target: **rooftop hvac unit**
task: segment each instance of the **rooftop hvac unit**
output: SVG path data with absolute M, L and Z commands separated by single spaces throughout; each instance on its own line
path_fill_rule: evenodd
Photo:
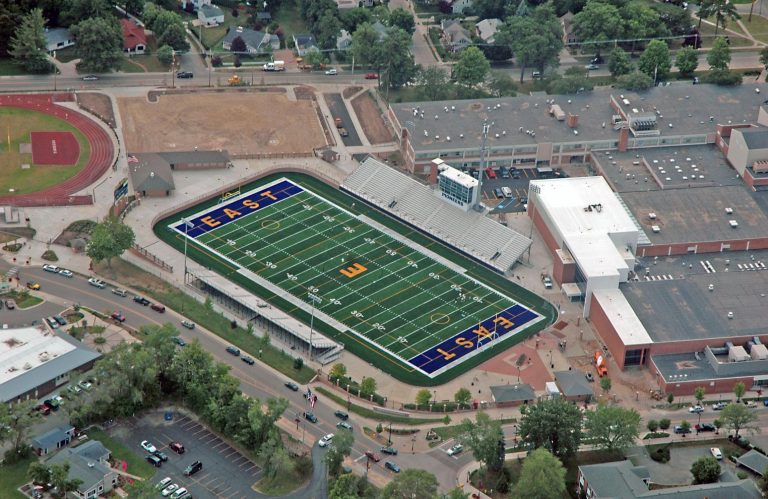
M 639 113 L 637 114 L 630 115 L 629 120 L 629 124 L 632 129 L 638 131 L 651 130 L 656 129 L 657 125 L 657 116 L 652 113 Z
M 726 207 L 725 209 L 725 213 L 730 215 L 731 214 L 733 213 L 733 209 L 729 207 Z
M 655 213 L 654 212 L 650 212 L 648 215 L 651 220 L 655 220 L 657 217 Z
M 738 226 L 738 222 L 734 220 L 729 220 L 729 225 L 733 228 L 737 228 Z
M 652 232 L 657 233 L 658 233 L 662 230 L 661 229 L 658 225 L 652 225 L 651 228 Z
M 751 360 L 750 356 L 742 346 L 734 346 L 729 349 L 728 357 L 730 362 L 741 362 Z
M 750 355 L 753 360 L 764 360 L 768 359 L 768 349 L 765 345 L 761 344 L 754 344 L 751 349 Z

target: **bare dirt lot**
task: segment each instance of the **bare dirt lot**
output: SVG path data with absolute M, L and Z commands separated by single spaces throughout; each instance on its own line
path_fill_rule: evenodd
M 306 153 L 326 144 L 312 101 L 291 101 L 283 94 L 271 93 L 223 92 L 219 93 L 198 93 L 163 95 L 154 103 L 148 102 L 146 98 L 122 98 L 118 100 L 127 150 L 131 152 L 158 152 L 225 149 L 232 155 L 282 153 Z
M 354 110 L 366 136 L 371 144 L 379 144 L 393 142 L 393 137 L 392 133 L 388 128 L 381 115 L 381 112 L 370 94 L 366 92 L 352 100 Z
M 76 95 L 78 104 L 84 109 L 100 117 L 113 128 L 115 127 L 115 119 L 112 104 L 109 96 L 99 93 L 92 93 L 77 93 Z

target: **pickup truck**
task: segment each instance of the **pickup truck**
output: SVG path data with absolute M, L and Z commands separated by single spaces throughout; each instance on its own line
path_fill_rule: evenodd
M 348 137 L 349 135 L 348 131 L 344 128 L 339 128 L 338 130 L 341 137 Z
M 552 281 L 548 274 L 542 274 L 541 278 L 544 285 L 545 289 L 552 289 Z

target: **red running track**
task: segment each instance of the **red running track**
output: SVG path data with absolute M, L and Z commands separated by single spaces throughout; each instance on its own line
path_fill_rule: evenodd
M 75 196 L 73 194 L 82 190 L 95 182 L 111 167 L 114 156 L 114 146 L 110 135 L 97 123 L 85 115 L 72 109 L 55 105 L 54 101 L 74 101 L 74 95 L 67 93 L 61 94 L 27 95 L 0 95 L 0 106 L 28 109 L 52 115 L 66 121 L 83 133 L 90 145 L 90 157 L 84 168 L 76 175 L 58 185 L 30 194 L 11 196 L 0 196 L 0 204 L 11 204 L 17 206 L 54 206 L 92 203 L 91 195 Z

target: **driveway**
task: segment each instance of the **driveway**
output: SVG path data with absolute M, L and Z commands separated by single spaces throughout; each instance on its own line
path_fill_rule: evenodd
M 693 477 L 690 471 L 692 464 L 701 457 L 711 457 L 709 449 L 714 446 L 722 447 L 719 441 L 703 442 L 699 445 L 682 447 L 673 445 L 670 449 L 670 461 L 666 463 L 655 462 L 651 459 L 645 447 L 637 447 L 627 451 L 627 456 L 636 466 L 645 466 L 649 470 L 651 478 L 654 483 L 668 485 L 687 485 L 692 483 Z
M 336 118 L 341 118 L 343 127 L 347 130 L 349 134 L 348 137 L 341 137 L 345 146 L 361 146 L 362 143 L 359 137 L 358 132 L 352 121 L 345 104 L 340 94 L 336 93 L 331 93 L 329 94 L 324 94 L 326 102 L 332 115 L 332 121 Z

